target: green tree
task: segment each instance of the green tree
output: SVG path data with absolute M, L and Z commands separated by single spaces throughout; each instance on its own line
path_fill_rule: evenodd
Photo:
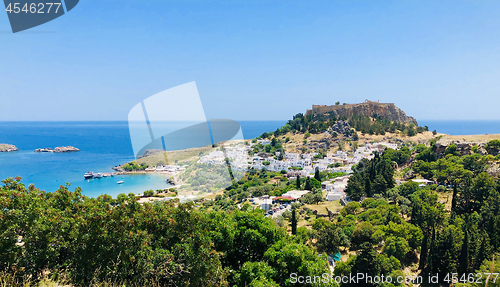
M 326 258 L 323 256 L 319 257 L 316 250 L 306 245 L 283 240 L 275 244 L 268 249 L 265 254 L 264 259 L 274 270 L 278 270 L 274 281 L 283 286 L 324 286 L 326 285 L 318 281 L 314 284 L 306 284 L 292 283 L 290 279 L 292 273 L 298 276 L 321 276 L 317 274 L 321 274 L 329 272 L 328 264 Z
M 500 150 L 500 140 L 493 140 L 489 142 L 488 142 L 486 146 L 487 147 L 485 147 L 489 154 L 494 155 L 495 155 L 499 154 Z
M 152 190 L 148 190 L 144 191 L 143 195 L 147 197 L 155 196 L 154 195 L 154 191 Z
M 307 177 L 306 180 L 304 190 L 312 190 L 311 181 L 310 177 Z
M 353 201 L 348 203 L 347 203 L 345 207 L 341 210 L 341 215 L 343 216 L 350 215 L 348 214 L 354 215 L 358 214 L 361 210 L 361 205 L 359 202 Z
M 314 180 L 315 178 L 316 180 L 321 182 L 321 179 L 319 169 L 320 168 L 316 167 L 315 170 Z
M 375 232 L 373 225 L 368 222 L 361 222 L 361 223 L 357 225 L 352 234 L 351 241 L 353 248 L 358 248 L 364 244 L 365 243 L 374 243 L 374 241 L 372 237 Z
M 117 198 L 117 202 L 118 204 L 122 204 L 126 202 L 125 201 L 128 199 L 128 196 L 123 193 L 119 193 L 121 194 L 118 194 Z
M 361 197 L 365 196 L 366 195 L 364 185 L 364 181 L 362 175 L 359 173 L 355 172 L 349 179 L 347 187 L 345 191 L 348 196 L 353 200 L 357 201 L 361 199 Z
M 316 246 L 319 252 L 325 252 L 330 255 L 332 255 L 338 252 L 340 247 L 344 247 L 349 248 L 350 246 L 350 241 L 348 236 L 344 234 L 343 229 L 334 225 L 330 225 L 318 231 L 316 237 L 317 241 L 316 242 Z
M 469 263 L 470 257 L 470 249 L 469 244 L 470 246 L 469 237 L 469 233 L 467 229 L 466 228 L 464 232 L 465 234 L 462 244 L 461 251 L 459 257 L 459 270 L 458 268 L 459 273 L 464 274 L 471 270 L 470 269 Z
M 388 258 L 380 254 L 368 243 L 364 243 L 361 247 L 357 254 L 358 254 L 354 260 L 351 272 L 355 274 L 359 273 L 370 274 L 370 276 L 376 276 L 382 274 L 388 274 L 395 270 L 400 268 L 401 264 L 396 258 L 392 257 Z M 375 284 L 368 284 L 368 286 L 375 286 Z M 350 285 L 346 284 L 348 286 L 354 286 Z
M 429 247 L 428 240 L 428 233 L 426 232 L 425 231 L 421 247 L 420 257 L 418 270 L 419 269 L 422 270 L 426 267 L 428 256 Z
M 292 235 L 296 235 L 297 233 L 297 223 L 296 210 L 294 207 L 292 210 L 292 214 L 290 222 L 291 222 L 291 231 Z
M 401 237 L 399 237 L 389 236 L 386 240 L 384 245 L 383 250 L 389 257 L 393 256 L 399 260 L 402 261 L 405 257 L 406 255 L 411 249 L 406 239 Z
M 234 280 L 237 286 L 248 286 L 251 284 L 255 284 L 257 280 L 272 281 L 272 278 L 276 277 L 276 271 L 265 262 L 246 262 L 242 267 L 240 272 L 237 273 Z M 277 284 L 273 286 L 278 286 Z
M 458 148 L 456 144 L 449 144 L 451 145 L 447 146 L 444 152 L 444 156 L 448 155 L 449 154 L 457 156 L 461 155 L 460 154 L 458 150 Z
M 215 249 L 224 254 L 221 260 L 222 264 L 234 270 L 239 270 L 245 262 L 250 261 L 254 262 L 261 261 L 265 252 L 271 245 L 285 237 L 285 229 L 277 228 L 274 222 L 263 217 L 260 212 L 243 212 L 236 209 L 230 213 L 220 212 L 212 212 L 207 214 L 207 228 L 209 229 Z

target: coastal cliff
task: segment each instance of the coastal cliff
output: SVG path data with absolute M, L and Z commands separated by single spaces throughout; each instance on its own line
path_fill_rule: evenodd
M 70 146 L 66 146 L 68 147 L 57 147 L 53 149 L 49 148 L 40 148 L 35 150 L 35 152 L 46 152 L 61 153 L 72 152 L 76 152 L 80 151 L 78 148 Z
M 344 116 L 348 119 L 352 118 L 354 115 L 358 115 L 372 117 L 375 115 L 379 118 L 406 124 L 413 124 L 418 127 L 416 119 L 405 114 L 406 113 L 397 107 L 392 103 L 382 103 L 365 100 L 365 102 L 357 104 L 333 105 L 313 105 L 311 110 L 307 110 L 305 115 L 320 116 L 326 114 L 335 115 L 338 119 Z
M 8 144 L 0 144 L 0 152 L 15 152 L 19 150 L 16 146 Z

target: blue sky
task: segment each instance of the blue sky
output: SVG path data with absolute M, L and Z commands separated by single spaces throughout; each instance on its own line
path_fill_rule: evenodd
M 498 109 L 500 102 L 500 1 L 303 1 L 157 1 L 123 0 L 81 1 L 75 8 L 64 16 L 41 26 L 15 34 L 11 33 L 6 13 L 0 13 L 0 120 L 126 120 L 129 110 L 143 99 L 166 89 L 192 81 L 196 82 L 208 118 L 223 118 L 239 120 L 277 120 L 288 119 L 297 112 L 303 112 L 313 104 L 333 104 L 337 101 L 353 103 L 368 99 L 395 103 L 408 114 L 419 119 L 500 119 Z

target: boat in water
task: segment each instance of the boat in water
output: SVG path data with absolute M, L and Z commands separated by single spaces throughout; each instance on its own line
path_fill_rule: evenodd
M 125 182 L 123 181 L 118 181 L 117 184 L 123 184 Z
M 84 177 L 86 179 L 90 179 L 94 177 L 94 176 L 93 172 L 90 171 L 86 173 L 85 172 Z
M 84 174 L 84 176 L 85 179 L 101 178 L 106 177 L 113 177 L 114 175 L 114 173 L 94 173 L 90 171 Z

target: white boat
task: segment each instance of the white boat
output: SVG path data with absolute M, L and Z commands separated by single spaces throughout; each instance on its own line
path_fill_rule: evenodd
M 84 174 L 84 176 L 85 179 L 90 179 L 94 177 L 94 176 L 93 172 L 90 172 L 90 171 Z
M 123 181 L 118 181 L 117 184 L 121 184 L 125 182 Z

